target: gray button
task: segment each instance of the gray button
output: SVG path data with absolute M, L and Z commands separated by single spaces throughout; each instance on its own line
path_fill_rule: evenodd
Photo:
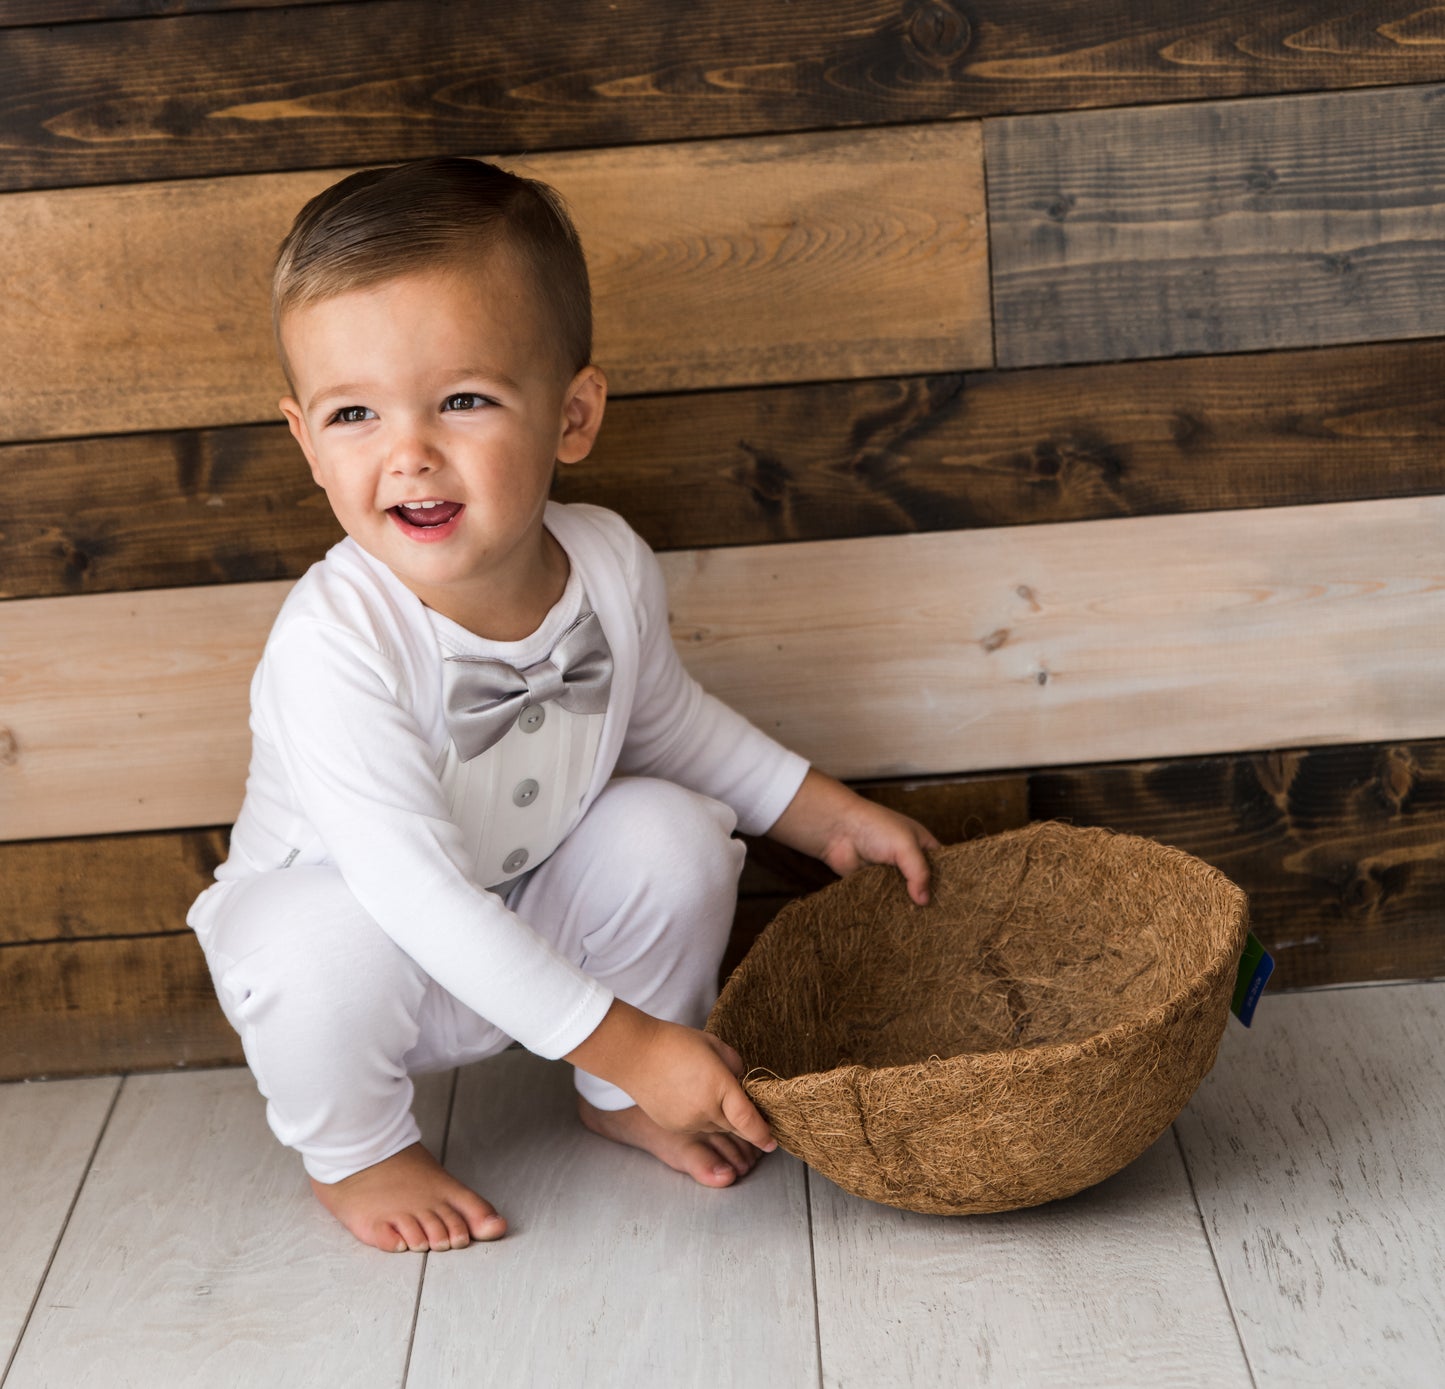
M 502 866 L 504 872 L 515 873 L 521 870 L 529 859 L 528 849 L 520 848 L 511 852 L 504 860 Z
M 513 804 L 519 807 L 523 807 L 533 803 L 539 792 L 539 785 L 537 781 L 532 779 L 526 779 L 519 783 L 515 788 L 512 794 Z
M 533 733 L 541 727 L 545 720 L 546 712 L 544 706 L 532 704 L 525 707 L 518 718 L 518 725 L 524 733 Z

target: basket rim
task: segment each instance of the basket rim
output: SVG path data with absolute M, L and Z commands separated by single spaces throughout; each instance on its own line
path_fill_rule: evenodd
M 1033 838 L 1063 830 L 1065 838 L 1077 835 L 1143 844 L 1149 853 L 1185 861 L 1191 871 L 1225 886 L 1231 895 L 1238 944 L 1231 950 L 1223 947 L 1211 952 L 1204 968 L 1190 975 L 1180 988 L 1145 1009 L 1074 1041 L 1045 1043 L 1029 1047 L 1001 1047 L 986 1051 L 959 1053 L 950 1057 L 932 1057 L 897 1065 L 873 1067 L 857 1063 L 781 1076 L 765 1067 L 750 1067 L 741 1078 L 745 1085 L 788 1085 L 856 1071 L 875 1077 L 914 1074 L 938 1068 L 975 1070 L 1001 1066 L 1021 1052 L 1056 1055 L 1062 1061 L 1066 1054 L 1094 1053 L 1110 1049 L 1124 1037 L 1148 1033 L 1166 1025 L 1216 987 L 1215 973 L 1237 959 L 1245 944 L 1249 920 L 1248 895 L 1222 871 L 1182 849 L 1146 837 L 1095 826 L 1077 826 L 1052 818 L 976 839 Z M 796 902 L 789 902 L 764 929 L 764 935 L 777 922 L 793 912 Z M 724 985 L 723 993 L 745 971 L 746 956 Z M 827 894 L 843 887 L 848 880 L 844 878 L 818 891 Z M 870 865 L 859 872 L 893 872 L 888 865 Z M 965 839 L 961 845 L 977 842 Z

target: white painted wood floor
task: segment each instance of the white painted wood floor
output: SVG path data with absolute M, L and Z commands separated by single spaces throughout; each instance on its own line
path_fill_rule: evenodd
M 310 1199 L 298 1162 L 271 1141 L 247 1072 L 219 1071 L 0 1086 L 0 1356 L 9 1356 L 3 1389 L 227 1389 L 434 1389 L 438 1386 L 868 1386 L 1442 1386 L 1445 1372 L 1445 986 L 1421 983 L 1266 997 L 1250 1033 L 1231 1021 L 1218 1065 L 1170 1133 L 1125 1173 L 1065 1203 L 1009 1215 L 952 1219 L 909 1215 L 852 1198 L 784 1156 L 771 1158 L 734 1190 L 715 1194 L 583 1131 L 572 1117 L 569 1073 L 518 1052 L 428 1084 L 421 1100 L 430 1143 L 446 1135 L 449 1165 L 498 1203 L 514 1226 L 504 1242 L 439 1256 L 383 1255 L 356 1246 Z

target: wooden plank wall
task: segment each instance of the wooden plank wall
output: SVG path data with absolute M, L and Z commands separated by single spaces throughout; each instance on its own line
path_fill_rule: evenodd
M 1200 672 L 1175 692 L 1060 713 L 1002 753 L 988 722 L 903 778 L 885 728 L 802 730 L 840 748 L 868 794 L 925 818 L 947 839 L 1054 815 L 1148 834 L 1197 852 L 1245 885 L 1285 986 L 1445 974 L 1445 701 L 1435 700 L 1438 562 L 1445 354 L 1445 21 L 1439 8 L 1395 0 L 1223 0 L 1209 7 L 1119 0 L 698 0 L 577 0 L 565 25 L 484 0 L 429 6 L 421 0 L 0 0 L 0 792 L 0 1078 L 236 1059 L 183 915 L 225 849 L 225 814 L 162 795 L 127 730 L 161 713 L 120 700 L 127 680 L 186 691 L 165 727 L 213 806 L 235 804 L 235 760 L 206 764 L 208 719 L 244 684 L 245 644 L 216 615 L 264 608 L 338 533 L 275 414 L 264 293 L 270 252 L 299 202 L 349 167 L 439 152 L 492 154 L 557 182 L 575 206 L 595 271 L 600 357 L 618 391 L 596 459 L 563 477 L 560 496 L 617 507 L 669 558 L 689 660 L 715 662 L 718 594 L 718 573 L 793 575 L 802 626 L 826 603 L 811 541 L 844 545 L 842 568 L 930 622 L 930 581 L 958 595 L 998 589 L 1064 625 L 1025 659 L 1003 619 L 950 615 L 962 646 L 1022 661 L 1015 680 L 994 660 L 990 698 L 1066 696 L 1075 671 L 1136 673 L 1145 638 L 1120 594 L 1185 594 L 1191 555 L 1248 556 L 1287 658 L 1218 725 L 1199 716 Z M 779 903 L 827 873 L 762 843 L 747 869 L 737 948 Z M 1177 597 L 1179 661 L 1151 634 L 1150 657 L 1176 675 L 1227 627 L 1214 589 L 1208 602 Z M 124 816 L 84 782 L 58 787 L 37 751 L 59 744 L 116 778 Z M 1114 622 L 1089 645 L 1066 615 L 1085 550 L 1094 587 L 1079 611 Z M 176 617 L 217 632 L 221 660 L 186 668 Z M 909 565 L 916 532 L 936 533 L 925 573 Z M 1028 585 L 1035 560 L 1061 597 Z M 744 545 L 731 570 L 707 552 Z

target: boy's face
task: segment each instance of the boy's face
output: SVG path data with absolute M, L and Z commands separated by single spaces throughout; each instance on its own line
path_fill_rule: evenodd
M 513 254 L 500 247 L 473 268 L 424 270 L 296 309 L 283 318 L 281 330 L 296 393 L 280 405 L 343 529 L 429 606 L 466 624 L 486 603 L 515 604 L 551 571 L 542 519 L 556 461 L 577 462 L 589 452 L 601 421 L 606 381 L 594 366 L 572 375 L 561 362 L 548 334 L 549 324 Z

